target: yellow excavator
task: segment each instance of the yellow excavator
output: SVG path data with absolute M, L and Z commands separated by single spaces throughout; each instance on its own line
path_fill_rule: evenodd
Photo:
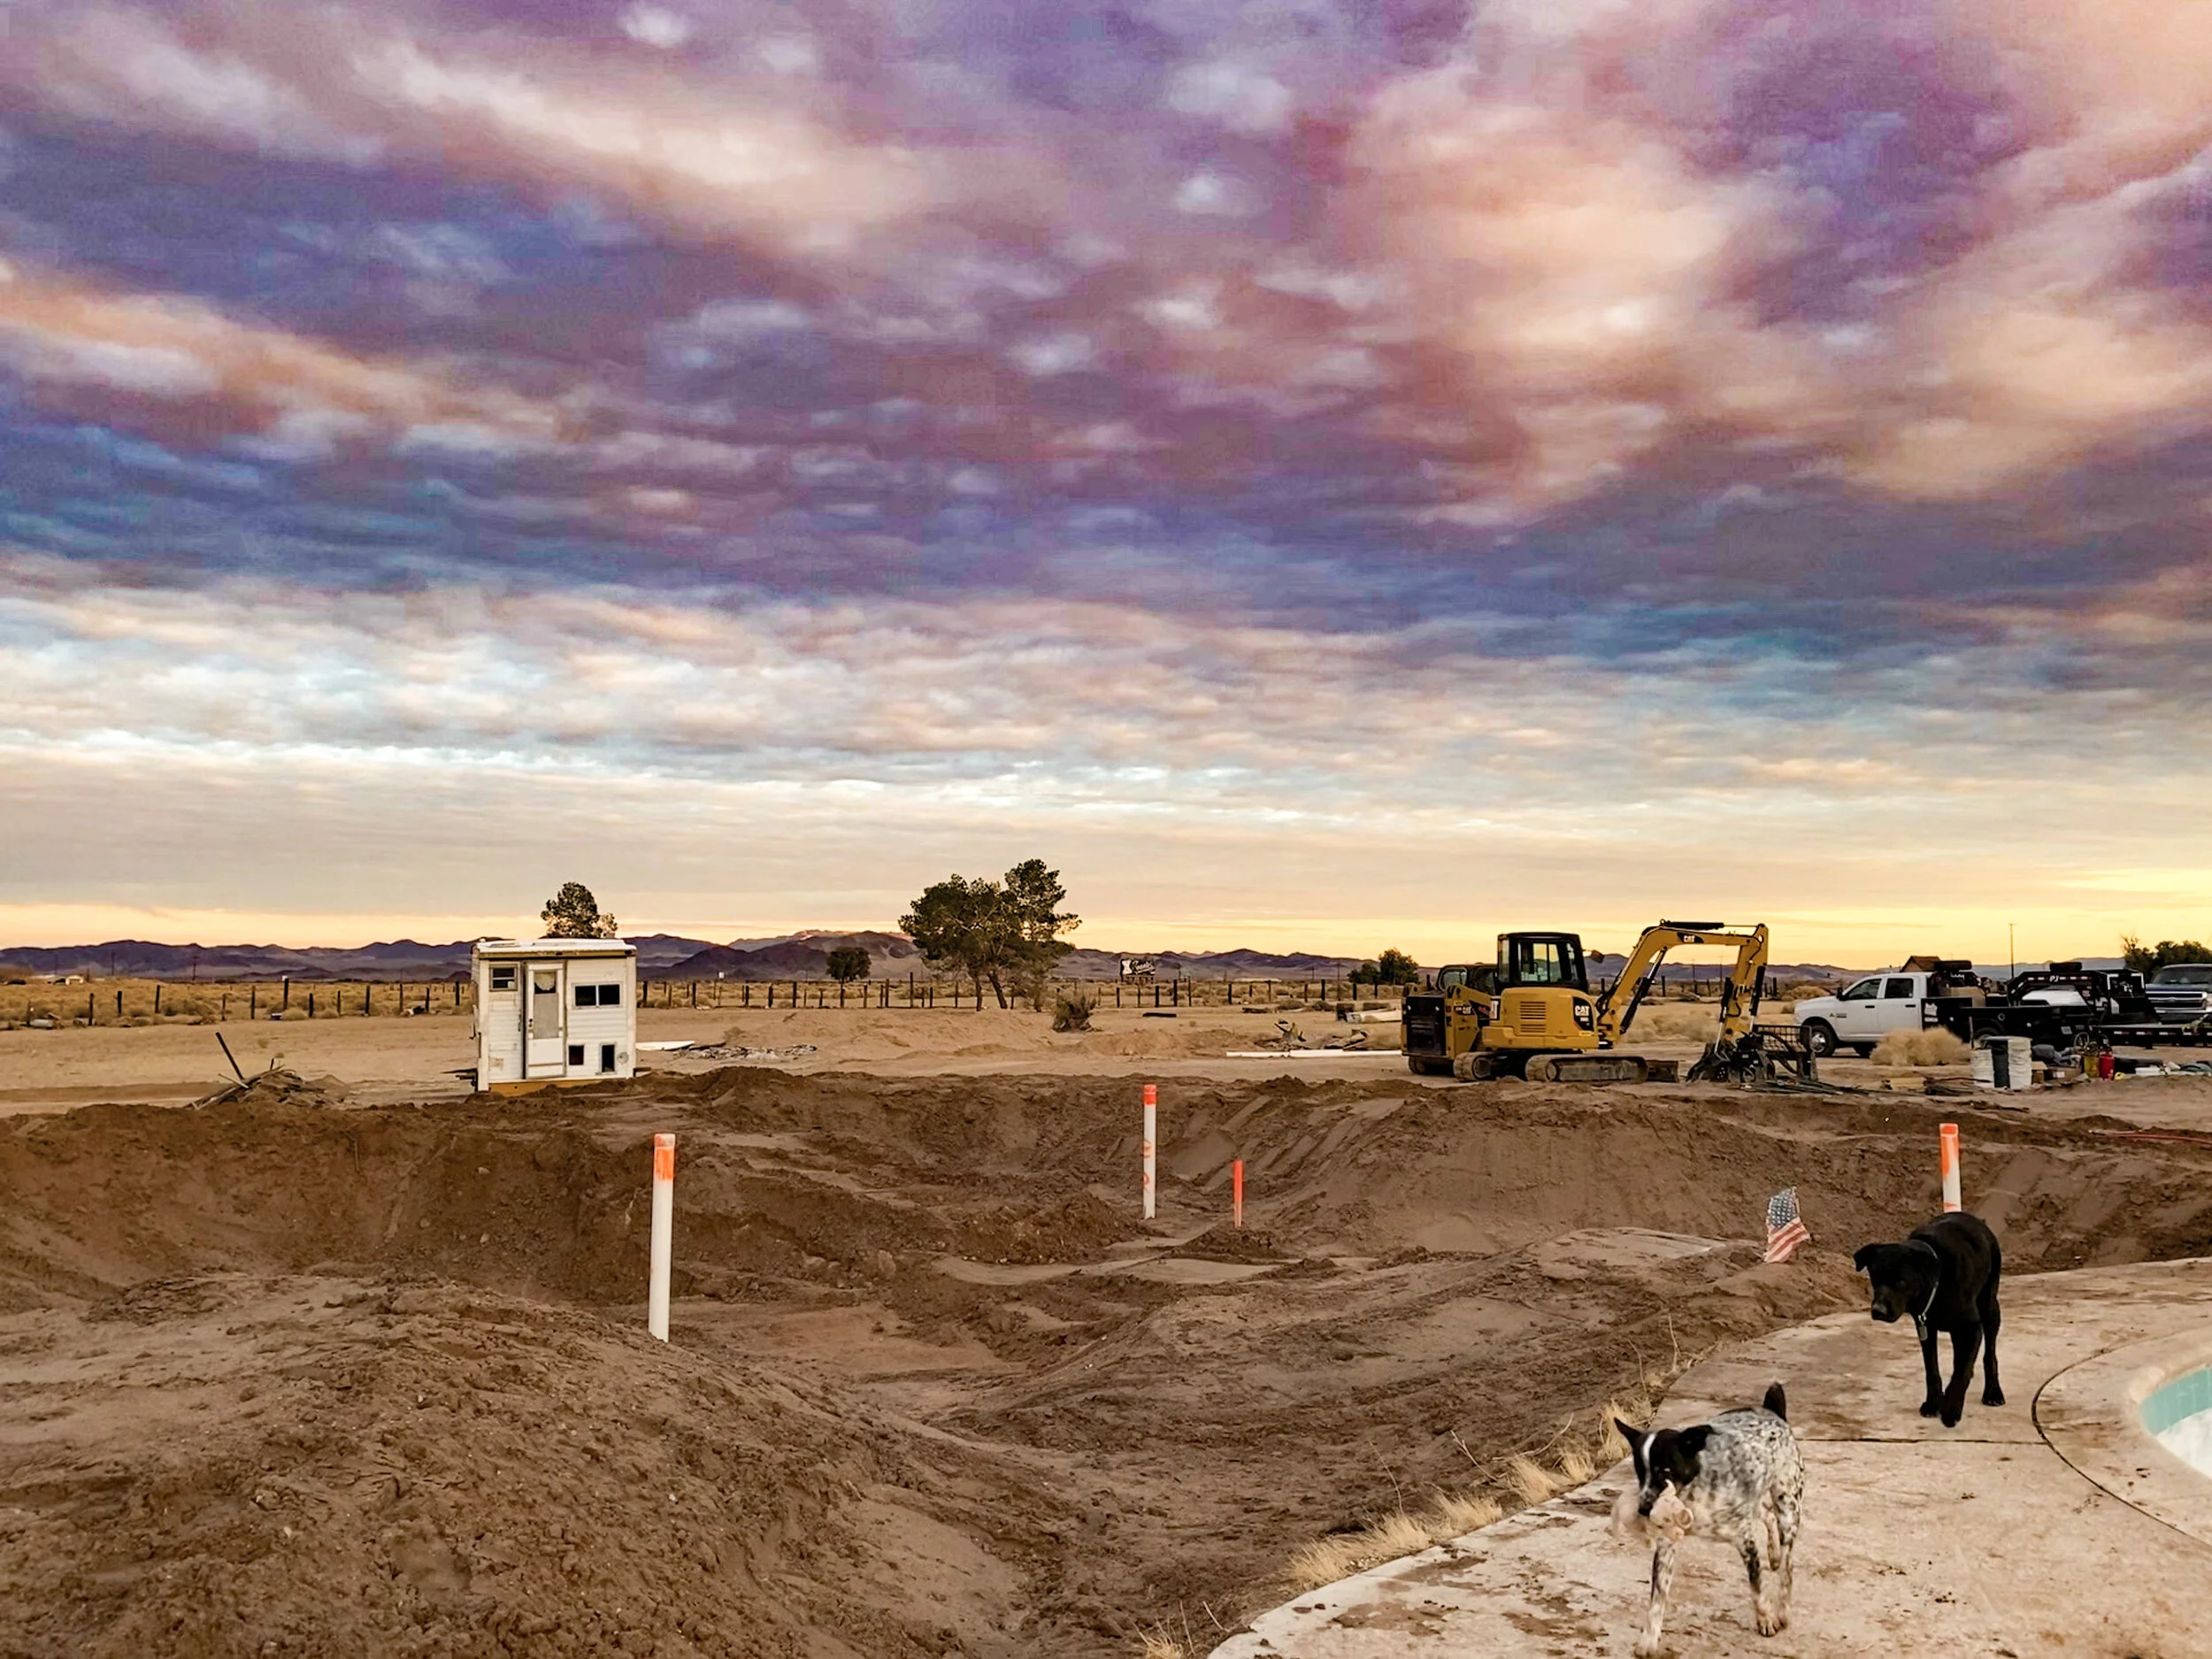
M 1675 1079 L 1677 1064 L 1617 1051 L 1671 950 L 1682 946 L 1734 945 L 1738 954 L 1724 981 L 1718 1033 L 1689 1071 L 1689 1080 L 1760 1080 L 1787 1072 L 1811 1081 L 1813 1062 L 1794 1033 L 1756 1025 L 1768 957 L 1768 933 L 1763 924 L 1738 929 L 1723 923 L 1663 921 L 1644 931 L 1611 987 L 1599 994 L 1589 990 L 1586 956 L 1578 934 L 1561 933 L 1509 933 L 1498 936 L 1495 964 L 1448 965 L 1439 972 L 1435 991 L 1407 997 L 1404 1014 L 1404 1048 L 1410 1071 L 1474 1080 L 1512 1074 L 1534 1081 L 1628 1082 Z

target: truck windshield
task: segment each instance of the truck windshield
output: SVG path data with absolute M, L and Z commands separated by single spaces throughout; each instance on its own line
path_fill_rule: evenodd
M 2163 986 L 2212 986 L 2212 964 L 2184 966 L 2170 966 L 2159 971 L 2154 983 Z
M 1502 967 L 1509 985 L 1563 985 L 1586 990 L 1587 984 L 1582 950 L 1578 940 L 1570 937 L 1528 937 L 1509 935 L 1501 941 Z

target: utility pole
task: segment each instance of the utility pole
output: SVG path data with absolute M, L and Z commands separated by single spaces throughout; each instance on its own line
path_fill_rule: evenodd
M 2008 980 L 2016 977 L 2016 945 L 2015 941 L 2016 923 L 2008 922 Z

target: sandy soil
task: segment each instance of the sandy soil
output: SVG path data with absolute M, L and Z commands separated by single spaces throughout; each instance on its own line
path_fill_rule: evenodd
M 1711 1346 L 1856 1302 L 1850 1249 L 1903 1232 L 1935 1208 L 1934 1122 L 1965 1125 L 1967 1186 L 2018 1271 L 2212 1251 L 2212 1142 L 2082 1111 L 2125 1092 L 2153 1123 L 2201 1120 L 2212 1082 L 2177 1079 L 2032 1096 L 2027 1113 L 1900 1094 L 1424 1085 L 1385 1062 L 1256 1062 L 1271 1077 L 1179 1075 L 1261 1021 L 1122 1021 L 1087 1039 L 1052 1039 L 1035 1017 L 760 1015 L 736 1034 L 757 1047 L 818 1041 L 811 1073 L 766 1065 L 664 1071 L 618 1087 L 512 1100 L 389 1094 L 467 1058 L 465 1021 L 341 1022 L 260 1030 L 294 1066 L 346 1076 L 351 1092 L 285 1101 L 273 1089 L 207 1109 L 27 1102 L 0 1134 L 0 1622 L 11 1653 L 376 1655 L 601 1652 L 884 1656 L 1128 1654 L 1156 1621 L 1209 1636 L 1280 1595 L 1296 1548 L 1437 1492 L 1501 1491 L 1508 1461 Z M 0 1034 L 0 1081 L 19 1092 L 190 1076 L 206 1027 Z M 676 1341 L 664 1348 L 641 1332 L 649 1133 L 680 1134 Z M 1139 1217 L 1132 1068 L 1163 1078 L 1161 1215 Z M 1797 1186 L 1816 1243 L 1790 1265 L 1763 1266 L 1756 1238 L 1766 1195 Z M 646 1035 L 723 1037 L 730 1018 L 657 1013 Z M 1249 1228 L 1225 1226 L 1231 1157 L 1248 1161 Z M 1289 1066 L 1376 1067 L 1330 1081 Z

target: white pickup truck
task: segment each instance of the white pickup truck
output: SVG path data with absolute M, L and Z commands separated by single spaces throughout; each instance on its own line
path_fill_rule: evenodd
M 1849 984 L 1836 995 L 1799 1001 L 1793 1014 L 1815 1056 L 1824 1058 L 1841 1048 L 1851 1048 L 1862 1057 L 1870 1055 L 1882 1038 L 1893 1030 L 1916 1031 L 1924 1025 L 1924 1004 L 1929 995 L 1929 973 L 1899 971 L 1868 975 Z

